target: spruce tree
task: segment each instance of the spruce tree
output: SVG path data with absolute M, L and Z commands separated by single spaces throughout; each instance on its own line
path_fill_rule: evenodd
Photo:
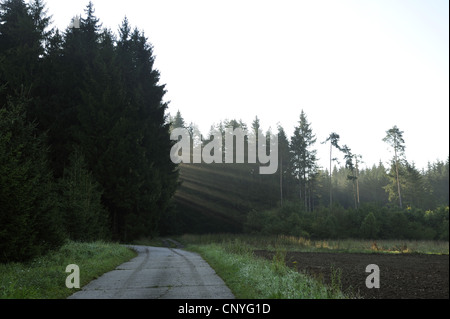
M 280 124 L 278 127 L 278 141 L 279 145 L 278 148 L 279 154 L 278 152 L 279 160 L 278 158 L 279 168 L 280 190 L 280 205 L 283 206 L 283 200 L 286 200 L 286 195 L 289 191 L 288 190 L 290 181 L 290 177 L 292 176 L 291 168 L 290 163 L 291 165 L 291 155 L 289 146 L 289 142 L 287 138 L 286 134 L 282 126 Z
M 70 157 L 69 165 L 65 168 L 63 178 L 59 180 L 60 202 L 60 210 L 63 215 L 63 223 L 65 231 L 70 239 L 78 241 L 88 241 L 109 239 L 110 235 L 110 231 L 107 212 L 103 206 L 101 201 L 102 191 L 101 186 L 94 179 L 91 172 L 87 168 L 82 152 L 75 147 Z
M 172 125 L 175 128 L 185 128 L 186 126 L 185 122 L 182 116 L 181 115 L 180 111 L 178 110 L 173 120 Z
M 0 230 L 0 262 L 9 261 L 23 261 L 39 255 L 52 248 L 58 247 L 64 238 L 62 231 L 62 222 L 56 204 L 59 200 L 56 196 L 55 184 L 47 162 L 48 147 L 44 136 L 37 134 L 36 124 L 28 122 L 26 118 L 27 101 L 21 97 L 16 99 L 9 99 L 7 104 L 0 108 Z
M 302 109 L 300 116 L 299 125 L 295 127 L 294 134 L 291 139 L 292 164 L 299 183 L 299 198 L 304 201 L 305 208 L 308 208 L 310 200 L 311 183 L 316 170 L 316 150 L 312 148 L 316 141 L 316 137 L 313 133 L 304 111 Z
M 50 22 L 50 18 L 46 16 L 45 8 L 40 0 L 35 0 L 29 5 L 22 0 L 4 0 L 0 4 L 0 83 L 5 84 L 6 89 L 0 94 L 0 105 L 5 105 L 7 100 L 7 96 L 24 96 L 28 98 L 32 97 L 37 89 L 42 70 L 42 61 L 45 51 L 44 45 L 49 35 L 47 28 Z M 29 112 L 28 116 L 36 116 L 35 113 Z M 28 102 L 36 103 L 35 99 Z M 31 110 L 35 109 L 29 104 Z
M 171 141 L 166 116 L 167 105 L 163 100 L 165 88 L 159 81 L 159 72 L 154 67 L 153 48 L 143 33 L 137 29 L 131 30 L 126 18 L 120 29 L 118 40 L 110 30 L 101 30 L 100 20 L 96 17 L 93 3 L 89 2 L 78 28 L 70 27 L 63 32 L 56 30 L 47 31 L 49 20 L 41 0 L 34 0 L 29 6 L 20 0 L 5 0 L 0 5 L 0 107 L 5 107 L 8 96 L 19 96 L 32 97 L 26 105 L 28 119 L 36 119 L 36 135 L 48 131 L 48 142 L 51 146 L 50 165 L 56 178 L 60 178 L 63 185 L 70 175 L 68 169 L 75 165 L 71 156 L 74 146 L 83 154 L 86 174 L 90 176 L 92 184 L 99 183 L 102 190 L 101 202 L 110 214 L 115 239 L 125 240 L 157 233 L 160 217 L 169 211 L 171 199 L 176 189 L 178 174 L 170 158 Z
M 143 33 L 136 29 L 131 31 L 126 18 L 119 31 L 120 35 L 117 44 L 117 58 L 121 80 L 121 88 L 124 103 L 120 119 L 113 128 L 114 136 L 118 136 L 116 159 L 122 176 L 115 185 L 121 189 L 109 200 L 114 211 L 114 225 L 118 234 L 123 238 L 129 238 L 154 234 L 158 228 L 158 224 L 162 214 L 167 213 L 170 204 L 170 200 L 176 188 L 177 173 L 174 165 L 170 160 L 170 151 L 172 144 L 170 140 L 169 130 L 170 124 L 166 123 L 166 114 L 167 105 L 163 100 L 165 89 L 159 82 L 159 73 L 154 67 L 154 60 L 152 47 Z M 125 194 L 126 198 L 119 202 L 116 194 Z

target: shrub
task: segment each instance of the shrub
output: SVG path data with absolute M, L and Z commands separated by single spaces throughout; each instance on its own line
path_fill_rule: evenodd
M 361 225 L 360 232 L 361 230 L 361 236 L 364 238 L 369 239 L 373 239 L 377 238 L 378 231 L 378 227 L 376 219 L 373 213 L 371 211 L 364 219 Z

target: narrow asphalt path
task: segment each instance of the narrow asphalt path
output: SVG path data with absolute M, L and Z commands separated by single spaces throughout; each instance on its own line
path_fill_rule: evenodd
M 171 248 L 144 246 L 129 246 L 138 252 L 138 256 L 129 261 L 122 264 L 115 269 L 90 282 L 79 291 L 70 296 L 69 299 L 231 299 L 235 298 L 223 281 L 207 263 L 198 254 L 175 248 Z

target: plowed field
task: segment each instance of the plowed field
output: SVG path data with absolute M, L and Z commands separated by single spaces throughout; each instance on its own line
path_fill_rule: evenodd
M 287 265 L 300 272 L 306 273 L 331 286 L 332 275 L 336 283 L 339 278 L 342 291 L 356 295 L 361 298 L 370 299 L 434 299 L 449 298 L 449 255 L 403 254 L 387 254 L 375 253 L 371 254 L 355 253 L 333 253 L 287 252 L 285 259 Z M 368 264 L 377 264 L 380 270 L 380 288 L 367 288 L 365 282 L 370 273 L 364 272 Z M 254 251 L 256 256 L 273 260 L 274 252 L 262 250 Z

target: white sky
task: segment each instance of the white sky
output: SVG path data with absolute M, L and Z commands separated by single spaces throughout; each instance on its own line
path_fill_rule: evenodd
M 354 153 L 361 154 L 366 166 L 388 162 L 392 155 L 387 144 L 382 141 L 385 131 L 396 125 L 404 132 L 407 159 L 419 168 L 426 167 L 427 161 L 446 160 L 449 153 L 449 0 L 443 0 L 239 0 L 178 0 L 125 1 L 105 0 L 94 0 L 95 14 L 105 26 L 116 32 L 126 14 L 132 26 L 144 31 L 154 48 L 155 66 L 161 73 L 161 82 L 166 84 L 167 93 L 165 99 L 170 102 L 169 111 L 173 116 L 179 109 L 186 122 L 195 122 L 205 135 L 211 125 L 225 119 L 242 119 L 249 126 L 256 115 L 260 118 L 263 131 L 271 127 L 274 133 L 279 122 L 291 137 L 303 108 L 318 140 L 316 146 L 321 165 L 328 167 L 328 147 L 320 144 L 332 132 L 339 133 L 341 144 L 347 144 Z M 63 31 L 75 14 L 83 14 L 88 1 L 46 0 L 48 13 L 53 16 L 54 25 Z

